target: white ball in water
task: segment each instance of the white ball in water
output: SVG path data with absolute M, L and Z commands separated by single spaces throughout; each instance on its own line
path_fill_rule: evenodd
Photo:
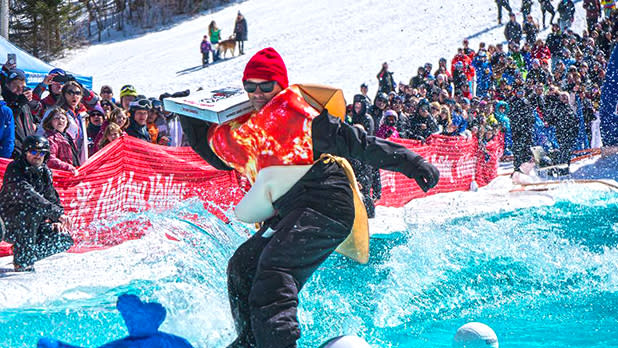
M 498 348 L 499 346 L 498 339 L 494 331 L 488 326 L 479 322 L 470 322 L 460 327 L 457 331 L 454 337 L 452 347 L 455 348 Z
M 359 337 L 355 336 L 341 336 L 330 340 L 325 344 L 319 347 L 322 348 L 370 348 L 369 344 L 363 339 Z

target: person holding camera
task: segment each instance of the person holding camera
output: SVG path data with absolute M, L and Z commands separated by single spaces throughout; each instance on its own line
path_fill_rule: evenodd
M 33 91 L 33 99 L 40 101 L 43 107 L 39 115 L 41 119 L 46 109 L 54 106 L 57 102 L 61 94 L 62 85 L 67 82 L 71 77 L 64 70 L 59 68 L 53 68 L 46 76 L 41 83 L 38 84 Z M 42 95 L 47 89 L 49 91 L 48 95 L 44 98 L 41 99 Z
M 51 171 L 46 164 L 49 157 L 50 149 L 49 142 L 45 137 L 32 135 L 25 138 L 21 150 L 21 155 L 9 164 L 4 175 L 2 187 L 0 192 L 0 236 L 2 240 L 13 244 L 14 267 L 16 272 L 34 271 L 34 263 L 46 257 L 68 250 L 74 243 L 72 238 L 67 231 L 70 226 L 70 222 L 63 209 L 58 194 L 53 185 Z

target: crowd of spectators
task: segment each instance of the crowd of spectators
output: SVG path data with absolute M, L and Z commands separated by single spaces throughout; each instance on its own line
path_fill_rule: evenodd
M 408 83 L 402 82 L 397 83 L 385 62 L 377 76 L 379 87 L 373 103 L 368 95 L 367 84 L 361 84 L 361 91 L 348 107 L 348 121 L 363 127 L 369 133 L 381 137 L 395 137 L 425 141 L 432 134 L 474 137 L 483 145 L 501 131 L 505 136 L 505 157 L 513 156 L 515 171 L 520 170 L 521 165 L 532 158 L 531 146 L 540 146 L 549 153 L 553 164 L 569 164 L 571 151 L 590 148 L 593 141 L 599 146 L 600 139 L 593 135 L 593 122 L 598 122 L 601 86 L 604 80 L 607 63 L 618 35 L 618 11 L 602 12 L 598 0 L 583 2 L 587 13 L 587 28 L 580 35 L 570 29 L 573 18 L 572 9 L 562 10 L 570 1 L 563 0 L 558 5 L 558 23 L 551 23 L 551 32 L 545 40 L 538 37 L 539 28 L 528 12 L 524 14 L 524 29 L 512 30 L 508 24 L 516 22 L 515 14 L 510 13 L 510 22 L 505 25 L 506 42 L 493 44 L 480 43 L 477 50 L 470 48 L 468 40 L 464 40 L 449 64 L 446 58 L 441 58 L 436 68 L 430 62 L 419 67 Z M 590 7 L 588 2 L 594 2 L 598 6 Z M 565 174 L 566 168 L 554 174 Z
M 591 123 L 596 119 L 607 61 L 616 42 L 618 12 L 600 8 L 598 0 L 583 2 L 587 13 L 587 28 L 579 35 L 570 29 L 573 18 L 569 0 L 560 0 L 557 24 L 550 18 L 551 32 L 545 40 L 538 37 L 540 27 L 533 21 L 526 3 L 523 26 L 518 25 L 515 14 L 509 13 L 510 21 L 505 26 L 506 43 L 486 44 L 481 42 L 475 51 L 466 39 L 452 59 L 441 58 L 435 68 L 430 62 L 419 67 L 408 83 L 396 82 L 386 62 L 378 73 L 379 89 L 372 101 L 366 84 L 361 85 L 361 93 L 355 95 L 348 109 L 348 121 L 379 137 L 425 140 L 433 134 L 474 137 L 482 143 L 489 141 L 501 130 L 505 135 L 505 154 L 514 156 L 515 171 L 530 158 L 530 145 L 540 145 L 549 151 L 556 150 L 556 161 L 568 162 L 570 150 L 589 148 L 593 137 Z M 142 95 L 130 84 L 120 88 L 118 101 L 111 86 L 103 86 L 98 93 L 87 89 L 62 69 L 53 69 L 35 89 L 27 89 L 25 73 L 8 62 L 3 65 L 0 80 L 4 102 L 0 106 L 0 157 L 21 157 L 21 144 L 26 137 L 33 134 L 45 135 L 51 143 L 50 168 L 75 171 L 91 156 L 117 138 L 126 135 L 156 144 L 174 146 L 185 145 L 177 115 L 164 111 L 162 101 L 169 93 L 153 99 Z M 369 180 L 365 186 L 374 187 L 372 197 L 379 198 L 379 189 Z M 543 1 L 546 11 L 552 2 Z

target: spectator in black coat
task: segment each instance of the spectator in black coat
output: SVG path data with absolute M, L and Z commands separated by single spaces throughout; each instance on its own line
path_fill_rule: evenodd
M 559 21 L 560 27 L 563 31 L 571 26 L 574 20 L 575 8 L 574 2 L 571 0 L 561 0 L 557 7 L 557 11 L 560 16 Z
M 556 139 L 559 145 L 559 149 L 557 154 L 553 156 L 554 164 L 566 164 L 570 166 L 571 152 L 576 142 L 579 128 L 579 120 L 569 104 L 569 96 L 568 92 L 561 92 L 555 87 L 548 92 L 546 99 L 546 113 L 544 119 L 548 124 L 555 127 Z M 563 175 L 569 173 L 568 169 L 559 171 L 558 174 Z
M 23 141 L 22 155 L 9 164 L 4 175 L 2 188 L 0 192 L 0 219 L 3 223 L 0 227 L 1 239 L 13 244 L 14 271 L 33 271 L 35 262 L 51 255 L 68 250 L 74 244 L 71 236 L 65 231 L 68 226 L 68 219 L 64 212 L 58 194 L 53 186 L 51 170 L 46 165 L 50 150 L 49 143 L 44 136 L 29 136 Z
M 532 6 L 533 0 L 522 0 L 521 10 L 522 14 L 522 20 L 525 21 L 528 16 L 531 12 L 531 8 Z
M 409 138 L 414 139 L 425 141 L 430 135 L 439 131 L 438 125 L 435 119 L 430 112 L 430 104 L 426 99 L 422 99 L 419 103 L 416 114 L 410 116 L 409 121 Z
M 502 24 L 502 8 L 504 7 L 509 13 L 513 11 L 512 10 L 509 4 L 509 0 L 495 0 L 497 6 L 498 12 L 498 24 Z
M 22 154 L 23 142 L 27 137 L 36 133 L 36 121 L 30 107 L 31 92 L 26 89 L 26 77 L 24 72 L 19 69 L 12 69 L 8 70 L 5 64 L 0 75 L 0 84 L 2 87 L 2 96 L 8 107 L 13 111 L 14 127 L 14 149 L 11 157 L 14 159 L 20 158 Z
M 369 110 L 370 115 L 374 121 L 374 125 L 381 125 L 382 118 L 387 106 L 388 96 L 384 93 L 380 93 L 375 97 L 374 103 Z
M 550 13 L 551 14 L 550 23 L 548 24 L 553 25 L 553 20 L 555 15 L 555 11 L 553 5 L 551 4 L 551 0 L 539 0 L 540 6 L 541 6 L 542 16 L 542 20 L 543 28 L 546 28 L 545 21 L 545 16 L 546 12 Z
M 151 102 L 147 99 L 140 99 L 130 103 L 129 109 L 130 113 L 130 122 L 129 126 L 126 130 L 127 135 L 149 142 L 152 140 L 147 128 L 147 122 L 149 111 L 152 107 Z
M 516 21 L 516 17 L 514 13 L 510 13 L 510 21 L 506 24 L 504 33 L 505 37 L 508 42 L 516 42 L 519 46 L 522 36 L 522 28 L 520 24 Z
M 584 0 L 583 6 L 586 11 L 587 28 L 589 32 L 592 32 L 598 20 L 601 16 L 601 5 L 599 0 Z
M 248 29 L 246 20 L 239 10 L 235 23 L 234 34 L 235 40 L 238 42 L 239 52 L 242 56 L 244 53 L 244 41 L 248 40 Z
M 535 118 L 533 112 L 533 108 L 529 101 L 525 98 L 523 89 L 520 88 L 515 91 L 515 95 L 509 100 L 510 111 L 508 116 L 510 120 L 512 135 L 513 145 L 512 149 L 514 157 L 514 171 L 521 171 L 520 166 L 531 158 L 531 152 L 530 148 L 533 143 L 533 137 Z
M 353 99 L 352 112 L 352 124 L 358 124 L 362 125 L 364 130 L 370 135 L 374 136 L 376 127 L 373 118 L 367 114 L 366 102 L 364 96 L 360 94 L 356 94 Z
M 526 38 L 526 42 L 531 46 L 535 44 L 539 30 L 538 26 L 534 21 L 532 15 L 528 15 L 524 20 L 523 27 L 523 33 L 525 34 Z
M 388 94 L 393 91 L 395 91 L 396 85 L 393 77 L 393 73 L 388 70 L 388 63 L 384 62 L 380 71 L 376 76 L 379 82 L 379 86 L 377 94 L 384 93 Z
M 552 65 L 552 73 L 554 72 L 556 65 L 562 57 L 563 43 L 563 38 L 564 36 L 558 24 L 552 24 L 552 32 L 547 36 L 546 41 L 547 46 L 551 54 Z

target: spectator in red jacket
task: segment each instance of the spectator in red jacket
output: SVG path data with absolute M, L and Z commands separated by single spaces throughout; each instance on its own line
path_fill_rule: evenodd
M 531 52 L 532 57 L 538 59 L 539 59 L 539 61 L 548 63 L 551 58 L 551 53 L 547 45 L 540 39 L 538 39 L 533 46 Z
M 44 136 L 48 139 L 50 146 L 50 154 L 47 164 L 50 169 L 59 169 L 73 172 L 75 175 L 77 172 L 76 167 L 79 167 L 79 158 L 77 155 L 77 150 L 74 142 L 72 138 L 66 131 L 69 125 L 68 117 L 65 110 L 57 107 L 50 109 L 46 118 L 42 125 L 45 132 Z

